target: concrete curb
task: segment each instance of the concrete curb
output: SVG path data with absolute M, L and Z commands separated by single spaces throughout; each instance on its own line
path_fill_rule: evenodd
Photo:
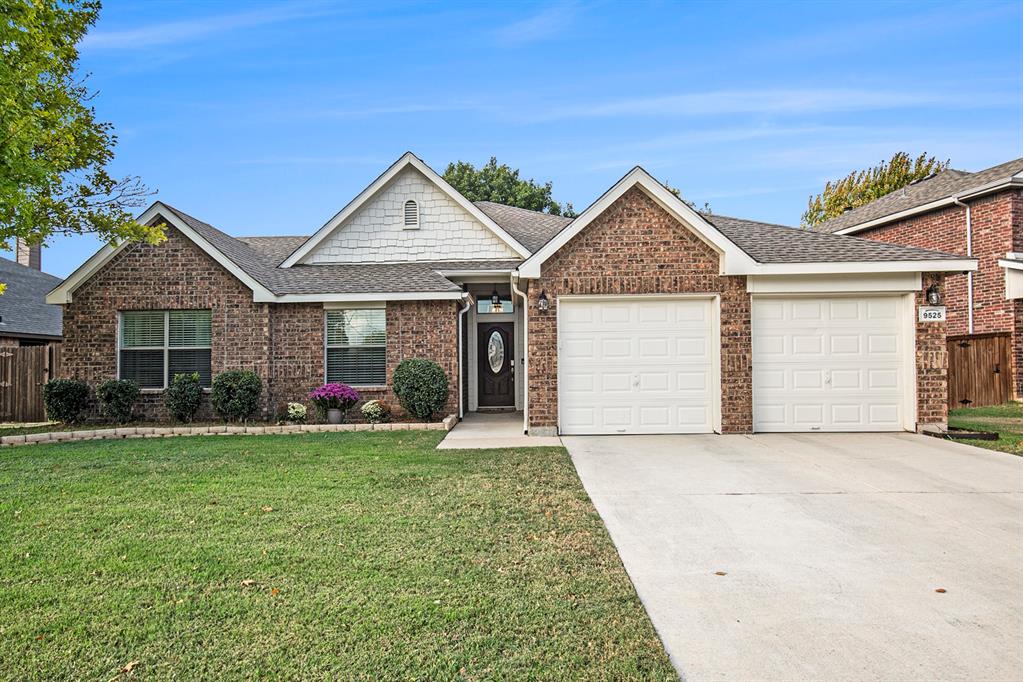
M 342 424 L 335 425 L 327 424 L 280 425 L 255 426 L 219 425 L 196 427 L 181 426 L 171 427 L 127 427 L 86 430 L 45 432 L 0 437 L 0 447 L 11 447 L 38 443 L 67 442 L 94 440 L 115 440 L 141 438 L 212 435 L 281 435 L 309 433 L 368 431 L 428 431 L 439 430 L 450 431 L 458 421 L 456 415 L 449 415 L 440 422 L 418 423 Z

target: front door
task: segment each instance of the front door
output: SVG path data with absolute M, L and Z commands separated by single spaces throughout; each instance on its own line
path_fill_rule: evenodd
M 506 323 L 478 323 L 478 352 L 479 406 L 484 407 L 514 407 L 515 401 L 513 325 L 510 321 Z

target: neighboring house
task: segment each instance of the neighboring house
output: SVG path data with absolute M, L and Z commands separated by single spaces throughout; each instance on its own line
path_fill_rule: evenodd
M 132 377 L 147 389 L 147 410 L 161 411 L 160 391 L 174 372 L 198 371 L 208 386 L 211 376 L 231 367 L 255 370 L 266 383 L 268 412 L 277 411 L 325 380 L 349 382 L 367 397 L 391 397 L 392 371 L 406 357 L 437 361 L 451 380 L 447 413 L 495 409 L 521 409 L 530 434 L 913 430 L 946 423 L 945 323 L 918 322 L 916 309 L 928 289 L 941 290 L 944 273 L 973 270 L 976 262 L 958 255 L 696 213 L 639 167 L 631 171 L 574 220 L 464 198 L 411 152 L 403 156 L 311 237 L 232 237 L 163 203 L 155 203 L 139 220 L 169 225 L 167 242 L 104 247 L 51 293 L 46 300 L 65 306 L 64 373 L 94 383 L 111 376 Z
M 0 282 L 6 284 L 6 289 L 0 297 L 0 346 L 35 346 L 59 343 L 62 337 L 62 310 L 60 306 L 46 303 L 46 294 L 60 284 L 61 279 L 41 271 L 40 246 L 28 247 L 19 242 L 16 251 L 17 262 L 0 257 Z
M 948 169 L 818 225 L 816 230 L 841 235 L 850 235 L 975 257 L 978 261 L 978 271 L 948 276 L 945 299 L 948 309 L 948 333 L 953 339 L 953 374 L 960 374 L 965 385 L 953 391 L 953 401 L 980 404 L 1005 401 L 1013 396 L 1023 399 L 1023 157 L 974 173 Z

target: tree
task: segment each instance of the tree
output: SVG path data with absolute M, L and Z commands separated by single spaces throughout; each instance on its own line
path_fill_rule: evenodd
M 681 190 L 670 185 L 667 181 L 661 182 L 663 187 L 673 194 L 693 210 L 705 214 L 712 214 L 712 210 L 709 202 L 704 202 L 703 208 L 697 208 L 696 203 L 682 197 Z
M 443 174 L 443 178 L 470 201 L 489 201 L 531 210 L 572 217 L 576 216 L 571 203 L 567 203 L 563 206 L 552 199 L 552 183 L 549 181 L 542 185 L 530 180 L 519 179 L 519 170 L 514 170 L 505 164 L 498 165 L 496 158 L 492 156 L 487 164 L 479 168 L 468 162 L 460 161 L 449 164 Z
M 914 182 L 931 176 L 948 168 L 951 161 L 940 162 L 924 153 L 914 159 L 904 152 L 898 152 L 888 161 L 882 161 L 876 166 L 860 171 L 853 171 L 842 179 L 827 182 L 823 192 L 809 198 L 808 207 L 801 219 L 801 227 L 811 228 L 848 210 L 868 203 Z
M 53 234 L 95 234 L 107 241 L 142 240 L 156 244 L 164 239 L 163 226 L 144 226 L 134 220 L 131 209 L 144 205 L 151 193 L 137 177 L 114 178 L 107 170 L 117 141 L 110 123 L 97 121 L 89 103 L 94 95 L 85 87 L 85 78 L 76 74 L 79 42 L 98 18 L 100 0 L 0 0 L 0 127 L 0 244 L 9 249 L 14 238 L 21 238 L 31 244 L 42 244 Z

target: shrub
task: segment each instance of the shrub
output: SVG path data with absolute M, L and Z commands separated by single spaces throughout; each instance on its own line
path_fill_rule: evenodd
M 360 400 L 360 395 L 356 390 L 346 384 L 340 383 L 327 383 L 310 392 L 309 397 L 318 410 L 323 413 L 330 409 L 339 409 L 344 413 Z
M 129 379 L 116 380 L 110 379 L 99 384 L 96 389 L 96 395 L 100 403 L 102 415 L 118 424 L 124 424 L 131 421 L 134 406 L 141 394 L 140 389 L 137 383 Z
M 395 369 L 393 375 L 393 389 L 404 409 L 417 418 L 423 420 L 429 420 L 434 413 L 443 408 L 448 398 L 448 379 L 441 367 L 432 361 L 421 359 L 409 359 L 401 362 Z
M 72 424 L 77 422 L 82 414 L 89 406 L 89 387 L 85 382 L 72 379 L 54 379 L 47 382 L 43 388 L 43 397 L 46 414 L 49 420 Z
M 365 419 L 371 423 L 379 423 L 387 421 L 391 415 L 391 407 L 386 401 L 380 400 L 370 400 L 361 407 L 361 411 Z
M 225 420 L 242 421 L 249 417 L 258 408 L 262 390 L 262 383 L 260 379 L 254 372 L 247 370 L 230 370 L 220 374 L 213 380 L 210 401 L 215 411 Z
M 294 423 L 305 423 L 307 419 L 307 409 L 304 404 L 295 402 L 289 402 L 287 405 L 287 421 Z
M 191 422 L 200 408 L 203 393 L 198 372 L 190 374 L 175 374 L 164 396 L 166 406 L 174 419 L 183 422 Z

